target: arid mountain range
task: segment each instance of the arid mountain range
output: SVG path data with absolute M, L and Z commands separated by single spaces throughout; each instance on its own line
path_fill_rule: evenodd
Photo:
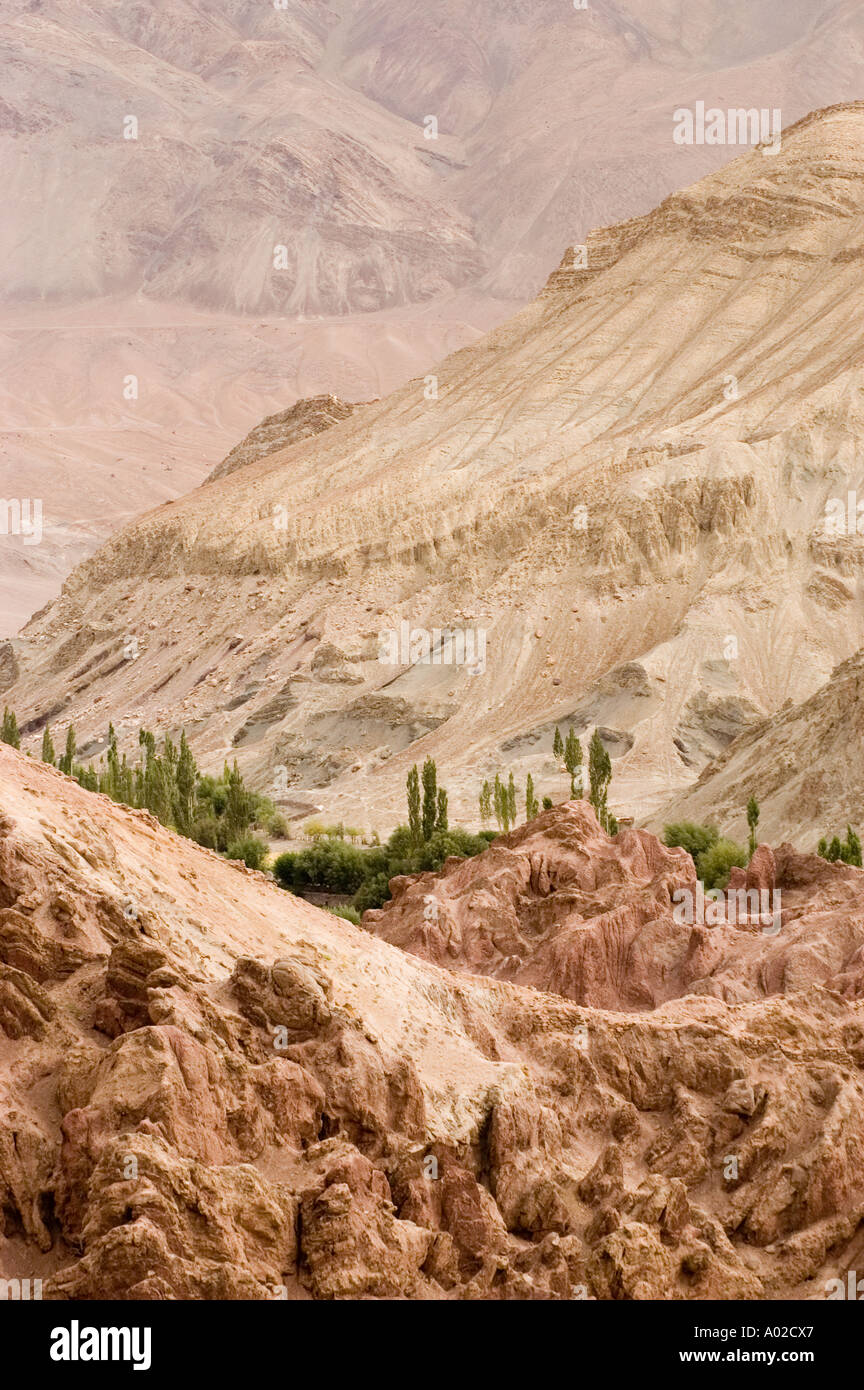
M 503 769 L 560 799 L 567 787 L 550 754 L 554 725 L 600 731 L 613 759 L 612 809 L 639 817 L 655 815 L 736 738 L 791 702 L 807 701 L 864 642 L 857 534 L 839 534 L 827 514 L 864 485 L 861 463 L 864 316 L 857 313 L 864 253 L 864 102 L 818 112 L 785 131 L 778 154 L 753 150 L 639 218 L 599 231 L 563 259 L 537 300 L 493 332 L 383 400 L 367 403 L 323 432 L 258 458 L 128 526 L 73 573 L 59 599 L 5 651 L 5 695 L 35 740 L 45 719 L 74 724 L 88 753 L 104 747 L 109 719 L 132 741 L 141 722 L 158 730 L 186 727 L 201 763 L 235 757 L 262 790 L 280 782 L 347 819 L 388 830 L 402 814 L 405 774 L 412 763 L 434 755 L 456 819 L 474 818 L 481 781 Z M 742 809 L 749 789 L 729 787 Z M 449 657 L 442 632 L 457 635 Z
M 664 923 L 672 882 L 686 876 L 685 859 L 638 831 L 605 838 L 585 803 L 567 803 L 492 848 L 491 892 L 515 883 L 547 902 L 562 927 L 559 966 L 588 958 L 580 934 L 613 969 L 616 1006 L 611 1011 L 538 990 L 481 976 L 452 936 L 445 969 L 295 899 L 261 876 L 169 833 L 144 812 L 127 810 L 0 744 L 0 1213 L 0 1278 L 42 1278 L 44 1299 L 819 1299 L 859 1261 L 864 1209 L 864 1027 L 860 928 L 864 873 L 779 849 L 776 882 L 791 892 L 796 920 L 784 957 L 752 927 L 706 929 Z M 674 957 L 718 984 L 645 1011 L 642 962 L 601 904 L 616 893 Z
M 4 637 L 51 597 L 73 565 L 131 517 L 198 484 L 257 422 L 305 397 L 331 392 L 351 402 L 380 397 L 471 341 L 538 291 L 567 244 L 585 242 L 589 229 L 646 212 L 662 198 L 730 159 L 728 146 L 674 144 L 672 114 L 680 105 L 779 109 L 787 125 L 812 109 L 859 96 L 863 24 L 858 0 L 790 0 L 767 8 L 742 0 L 595 0 L 583 10 L 564 0 L 399 3 L 233 0 L 167 0 L 143 8 L 106 0 L 8 0 L 0 24 L 4 86 L 0 117 L 0 161 L 10 213 L 0 230 L 0 496 L 43 498 L 46 531 L 39 547 L 5 537 L 0 552 Z

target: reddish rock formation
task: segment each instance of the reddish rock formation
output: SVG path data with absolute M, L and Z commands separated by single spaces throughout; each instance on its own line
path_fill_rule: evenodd
M 768 844 L 759 844 L 756 849 L 747 868 L 745 878 L 745 890 L 755 890 L 760 893 L 774 894 L 776 884 L 776 862 L 774 852 Z
M 478 929 L 453 908 L 452 931 L 430 942 L 458 968 L 458 930 L 476 965 L 499 903 L 510 911 L 492 961 L 537 938 L 549 961 L 556 931 L 592 933 L 591 912 L 605 921 L 578 977 L 644 1012 L 605 1012 L 498 980 L 461 977 L 302 903 L 256 873 L 234 866 L 0 744 L 0 1277 L 42 1277 L 47 1299 L 426 1298 L 431 1299 L 679 1299 L 811 1297 L 854 1259 L 854 1236 L 864 1211 L 864 1004 L 857 1001 L 863 873 L 779 849 L 776 880 L 791 900 L 785 962 L 748 930 L 669 927 L 669 888 L 693 880 L 689 860 L 637 831 L 608 840 L 579 804 L 559 810 L 468 864 L 451 864 L 439 881 L 487 904 Z M 681 938 L 699 991 L 650 1012 L 627 972 L 648 970 L 649 991 L 663 988 L 663 950 L 671 979 L 687 974 L 675 953 Z M 611 951 L 630 932 L 638 950 Z
M 364 915 L 363 925 L 377 936 L 449 969 L 504 979 L 558 994 L 594 1008 L 642 1011 L 687 994 L 709 994 L 735 1003 L 818 984 L 855 997 L 864 990 L 864 872 L 796 852 L 792 846 L 758 847 L 747 870 L 732 869 L 727 899 L 716 907 L 717 925 L 713 925 L 712 903 L 698 895 L 694 864 L 684 850 L 668 849 L 647 832 L 628 829 L 611 838 L 602 831 L 589 804 L 581 802 L 563 803 L 500 839 L 475 859 L 447 861 L 441 872 L 394 879 L 392 901 Z M 675 910 L 683 890 L 693 895 L 688 914 Z

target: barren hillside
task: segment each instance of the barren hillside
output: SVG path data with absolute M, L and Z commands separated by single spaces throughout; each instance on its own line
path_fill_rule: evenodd
M 508 767 L 559 799 L 566 787 L 549 751 L 554 724 L 601 730 L 613 757 L 612 809 L 645 816 L 664 804 L 740 733 L 791 700 L 809 699 L 837 663 L 864 645 L 857 537 L 826 533 L 826 504 L 864 486 L 861 469 L 863 317 L 858 312 L 864 244 L 864 103 L 820 112 L 785 133 L 779 155 L 748 154 L 639 219 L 596 233 L 588 242 L 587 269 L 568 253 L 539 299 L 504 325 L 382 401 L 368 404 L 323 433 L 260 459 L 129 526 L 72 575 L 61 597 L 5 652 L 5 696 L 35 739 L 44 720 L 74 721 L 81 745 L 98 754 L 110 719 L 131 739 L 141 722 L 159 729 L 186 726 L 200 760 L 216 767 L 233 755 L 263 789 L 281 777 L 337 814 L 387 830 L 402 813 L 404 777 L 412 762 L 434 754 L 456 818 L 473 816 L 482 779 Z M 444 629 L 464 638 L 463 660 L 440 645 Z M 122 659 L 133 635 L 138 656 Z
M 665 807 L 655 824 L 684 819 L 712 820 L 723 832 L 746 840 L 746 801 L 752 793 L 760 804 L 759 833 L 772 839 L 788 838 L 811 852 L 823 836 L 844 835 L 847 825 L 860 826 L 864 801 L 862 762 L 864 747 L 864 653 L 859 652 L 836 668 L 824 686 L 798 706 L 789 701 L 775 714 L 740 737 L 706 767 L 695 785 Z
M 385 394 L 490 327 L 539 289 L 566 244 L 584 241 L 589 228 L 645 212 L 668 193 L 730 160 L 727 145 L 675 145 L 672 116 L 681 103 L 780 109 L 787 124 L 815 107 L 859 96 L 863 20 L 857 0 L 785 0 L 782 5 L 755 6 L 748 0 L 595 0 L 582 11 L 565 0 L 489 0 L 467 7 L 455 0 L 342 0 L 326 5 L 310 0 L 161 1 L 154 8 L 103 0 L 7 0 L 0 18 L 0 163 L 10 212 L 0 227 L 0 497 L 40 497 L 46 518 L 38 547 L 7 536 L 0 545 L 0 636 L 9 636 L 57 591 L 69 569 L 133 516 L 197 485 L 258 421 L 306 396 L 329 392 L 353 402 Z

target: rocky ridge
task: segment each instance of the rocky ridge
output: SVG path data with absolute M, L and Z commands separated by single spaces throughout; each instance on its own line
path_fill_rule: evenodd
M 351 415 L 356 408 L 355 404 L 345 402 L 329 393 L 321 396 L 303 398 L 286 410 L 267 417 L 251 430 L 241 443 L 235 446 L 208 476 L 207 482 L 215 481 L 272 453 L 304 439 L 311 438 Z

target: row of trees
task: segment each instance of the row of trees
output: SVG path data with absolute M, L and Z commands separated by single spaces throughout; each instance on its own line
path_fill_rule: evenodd
M 420 773 L 415 763 L 409 773 L 406 782 L 408 813 L 408 825 L 412 844 L 415 848 L 431 839 L 435 833 L 448 831 L 448 795 L 446 789 L 438 786 L 436 762 L 431 757 L 427 757 Z
M 472 857 L 486 849 L 495 833 L 489 832 L 473 835 L 460 827 L 434 830 L 427 840 L 416 841 L 409 826 L 404 823 L 395 829 L 384 845 L 359 848 L 338 839 L 325 839 L 305 848 L 280 854 L 272 865 L 278 881 L 291 891 L 301 894 L 310 889 L 353 896 L 353 908 L 357 912 L 382 905 L 390 896 L 389 881 L 398 875 L 437 871 L 448 857 Z
M 612 772 L 610 757 L 602 741 L 599 731 L 595 727 L 590 740 L 588 750 L 588 774 L 589 784 L 588 799 L 604 829 L 611 834 L 617 833 L 617 820 L 608 808 L 608 793 Z M 580 741 L 571 725 L 565 740 L 561 734 L 560 728 L 556 726 L 553 741 L 553 755 L 563 766 L 570 777 L 570 799 L 584 796 L 583 777 L 583 751 Z
M 611 760 L 596 728 L 589 743 L 588 756 L 589 800 L 602 826 L 612 835 L 618 832 L 617 818 L 608 810 L 608 790 L 611 779 Z M 480 816 L 484 826 L 494 817 L 500 829 L 506 834 L 517 822 L 519 795 L 512 771 L 505 782 L 497 773 L 493 784 L 485 780 L 479 795 Z M 583 796 L 583 750 L 579 738 L 571 726 L 565 741 L 556 725 L 553 741 L 553 755 L 569 774 L 571 799 Z M 531 773 L 526 778 L 524 801 L 526 822 L 535 819 L 540 809 Z M 543 798 L 543 809 L 550 809 L 553 801 L 548 796 Z
M 230 768 L 226 761 L 221 779 L 201 774 L 182 729 L 177 744 L 167 734 L 159 745 L 155 734 L 142 727 L 138 734 L 139 759 L 132 765 L 125 752 L 120 754 L 114 724 L 109 725 L 107 749 L 95 766 L 76 761 L 77 743 L 74 727 L 68 726 L 63 755 L 57 757 L 50 726 L 45 724 L 40 760 L 75 778 L 85 789 L 102 793 L 118 803 L 149 811 L 163 824 L 202 845 L 243 860 L 252 867 L 260 867 L 267 854 L 267 842 L 251 833 L 256 825 L 275 834 L 274 818 L 282 819 L 271 802 L 247 788 L 236 760 Z M 20 734 L 15 713 L 6 707 L 0 729 L 0 740 L 20 749 Z
M 862 849 L 861 840 L 851 826 L 847 825 L 845 840 L 841 840 L 836 834 L 828 841 L 827 837 L 820 838 L 817 848 L 817 854 L 830 862 L 840 861 L 853 866 L 862 867 Z
M 512 770 L 505 785 L 498 773 L 495 777 L 494 785 L 485 780 L 479 796 L 479 806 L 481 819 L 484 828 L 494 816 L 500 830 L 506 833 L 516 824 L 518 816 L 518 795 Z M 525 797 L 526 821 L 538 813 L 533 791 L 533 782 L 529 774 Z

